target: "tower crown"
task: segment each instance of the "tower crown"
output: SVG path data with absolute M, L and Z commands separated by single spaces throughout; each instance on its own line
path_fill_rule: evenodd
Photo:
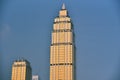
M 65 4 L 63 2 L 62 8 L 59 12 L 59 16 L 62 17 L 66 17 L 67 15 L 67 11 L 65 7 Z

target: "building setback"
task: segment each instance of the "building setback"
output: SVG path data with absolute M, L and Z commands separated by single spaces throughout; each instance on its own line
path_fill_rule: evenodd
M 50 80 L 75 80 L 74 77 L 74 44 L 72 24 L 71 19 L 68 15 L 68 11 L 66 9 L 64 3 L 62 7 L 62 8 L 59 12 L 59 16 L 57 16 L 54 20 L 52 35 L 52 36 L 51 40 L 52 38 L 50 49 Z
M 11 80 L 32 80 L 32 72 L 30 64 L 27 60 L 21 59 L 19 60 L 15 60 L 12 65 L 12 75 Z

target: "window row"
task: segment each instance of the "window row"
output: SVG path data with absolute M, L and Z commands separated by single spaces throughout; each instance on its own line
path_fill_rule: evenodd
M 52 44 L 55 43 L 72 43 L 72 35 L 73 37 L 72 32 L 53 32 L 52 35 Z
M 58 17 L 56 18 L 55 18 L 54 22 L 65 21 L 70 21 L 70 18 L 68 17 Z
M 59 30 L 66 29 L 70 29 L 68 30 L 72 29 L 72 26 L 70 22 L 65 22 L 67 23 L 63 22 L 59 22 L 61 23 L 54 23 L 53 28 L 53 30 Z

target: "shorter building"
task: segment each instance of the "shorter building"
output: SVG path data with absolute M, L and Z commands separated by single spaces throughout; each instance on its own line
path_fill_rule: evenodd
M 20 60 L 15 60 L 12 65 L 12 73 L 11 80 L 32 80 L 32 70 L 30 64 L 27 60 L 23 59 L 18 59 Z
M 33 75 L 32 78 L 32 80 L 39 80 L 39 76 L 37 75 Z

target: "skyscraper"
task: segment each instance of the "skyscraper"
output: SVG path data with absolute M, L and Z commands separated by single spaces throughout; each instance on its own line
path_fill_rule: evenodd
M 68 12 L 65 7 L 65 4 L 63 4 L 62 8 L 59 12 L 59 16 L 57 16 L 54 20 L 52 35 L 52 39 L 50 49 L 50 80 L 74 80 L 74 41 L 72 24 L 71 19 L 68 15 Z
M 15 60 L 12 65 L 12 75 L 11 80 L 32 80 L 32 72 L 30 64 L 27 60 L 21 59 L 19 60 Z
M 32 80 L 39 80 L 39 76 L 37 75 L 33 75 L 32 78 Z

